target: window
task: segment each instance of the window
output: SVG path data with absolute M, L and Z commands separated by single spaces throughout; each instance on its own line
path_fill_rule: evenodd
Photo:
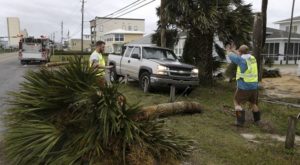
M 279 43 L 275 43 L 275 50 L 274 54 L 277 54 L 275 55 L 279 54 Z
M 130 24 L 128 27 L 128 31 L 132 31 L 132 26 Z
M 297 33 L 297 31 L 298 27 L 296 25 L 291 27 L 293 28 L 291 29 L 292 33 Z M 290 26 L 286 26 L 286 31 L 289 32 L 290 30 Z
M 139 47 L 135 47 L 133 51 L 132 50 L 132 54 L 136 54 L 140 55 L 140 48 Z
M 138 27 L 136 26 L 134 26 L 134 31 L 138 31 Z
M 293 54 L 294 44 L 295 43 L 290 43 L 289 46 L 289 50 L 287 50 L 287 43 L 285 43 L 285 54 L 289 54 L 289 55 Z
M 274 43 L 270 43 L 269 52 L 268 54 L 274 54 Z
M 299 43 L 294 43 L 294 49 L 293 54 L 295 55 L 299 55 Z
M 122 29 L 125 30 L 126 30 L 126 26 L 124 25 L 122 25 Z
M 127 47 L 125 54 L 125 57 L 129 57 L 131 52 L 133 48 L 134 47 Z
M 270 58 L 274 60 L 278 60 L 279 50 L 279 48 L 280 44 L 278 43 L 266 43 L 263 50 L 263 57 L 266 58 Z
M 154 48 L 148 47 L 144 47 L 143 50 L 143 58 L 148 59 L 157 59 L 171 61 L 176 61 L 177 59 L 176 55 L 174 54 L 173 53 L 173 52 L 166 49 Z
M 124 34 L 115 34 L 115 41 L 124 41 Z

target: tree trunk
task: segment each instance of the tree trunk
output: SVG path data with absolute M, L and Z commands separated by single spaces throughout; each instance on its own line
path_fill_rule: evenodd
M 262 0 L 262 10 L 261 8 L 262 16 L 263 31 L 262 33 L 263 37 L 262 38 L 262 45 L 261 43 L 262 48 L 264 48 L 266 37 L 266 32 L 267 16 L 267 12 L 268 0 Z
M 199 42 L 194 44 L 196 44 L 200 47 L 198 48 L 199 58 L 195 60 L 199 69 L 199 80 L 201 84 L 211 85 L 212 87 L 213 79 L 213 59 L 212 55 L 213 49 L 213 34 L 202 34 L 197 38 L 199 38 Z M 204 70 L 200 72 L 200 69 L 202 69 Z
M 177 114 L 187 113 L 188 114 L 201 113 L 205 108 L 201 105 L 199 103 L 193 102 L 177 102 L 173 103 L 168 103 L 160 104 L 152 106 L 144 107 L 140 110 L 138 114 L 133 117 L 133 120 L 138 121 L 147 120 L 156 118 L 161 117 L 165 117 Z
M 209 34 L 202 34 L 200 31 L 196 30 L 191 30 L 188 35 L 184 46 L 183 58 L 185 62 L 192 64 L 198 67 L 199 71 L 199 83 L 205 85 L 212 85 L 213 79 L 213 59 L 212 55 L 213 47 L 213 39 L 214 35 L 213 33 Z
M 261 52 L 262 46 L 262 41 L 263 33 L 262 26 L 263 28 L 262 21 L 262 17 L 260 13 L 256 13 L 255 16 L 254 20 L 253 35 L 253 54 L 256 58 L 258 67 L 258 78 L 260 82 L 262 78 L 262 69 L 263 71 L 262 62 Z
M 166 4 L 165 0 L 161 0 L 160 13 L 161 30 L 161 47 L 167 48 L 166 47 L 166 26 L 167 22 L 166 24 L 165 8 L 165 2 Z

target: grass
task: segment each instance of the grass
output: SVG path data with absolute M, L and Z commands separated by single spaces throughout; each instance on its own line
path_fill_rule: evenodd
M 284 143 L 275 141 L 271 139 L 257 140 L 263 142 L 260 144 L 250 142 L 242 137 L 240 133 L 272 133 L 282 135 L 286 135 L 287 121 L 289 115 L 296 116 L 300 111 L 299 109 L 276 105 L 260 102 L 259 106 L 262 112 L 262 120 L 268 123 L 268 127 L 259 127 L 250 123 L 244 128 L 236 128 L 233 124 L 235 119 L 233 116 L 225 114 L 222 110 L 224 104 L 232 106 L 233 93 L 235 89 L 235 84 L 219 83 L 212 88 L 199 87 L 192 92 L 189 97 L 180 97 L 177 101 L 196 101 L 208 108 L 203 114 L 191 115 L 185 115 L 173 116 L 166 119 L 166 124 L 180 134 L 193 138 L 198 142 L 197 151 L 193 153 L 188 161 L 195 165 L 200 164 L 300 164 L 300 147 L 298 146 L 292 151 L 284 149 Z M 156 92 L 148 94 L 144 94 L 138 87 L 138 83 L 132 83 L 121 88 L 130 103 L 134 103 L 139 102 L 143 106 L 168 102 L 169 98 L 168 90 L 163 90 L 163 92 Z M 300 136 L 300 122 L 298 122 L 296 134 Z
M 57 62 L 64 61 L 68 61 L 68 59 L 72 58 L 72 59 L 76 56 L 72 55 L 52 55 L 50 59 L 51 62 Z M 89 59 L 89 55 L 83 55 L 84 60 L 88 60 Z
M 55 62 L 66 61 L 71 58 L 73 59 L 75 56 L 73 55 L 52 55 L 50 59 L 51 62 Z M 84 60 L 89 60 L 90 55 L 86 54 L 88 55 L 83 55 Z M 107 56 L 104 56 L 104 57 L 107 62 Z

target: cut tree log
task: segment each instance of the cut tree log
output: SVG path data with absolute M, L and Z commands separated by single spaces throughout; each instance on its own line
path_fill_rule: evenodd
M 63 65 L 69 64 L 69 61 L 64 61 L 62 62 L 51 62 L 46 64 L 45 66 L 47 67 L 51 67 Z
M 205 107 L 196 102 L 177 102 L 173 103 L 167 103 L 150 106 L 144 107 L 138 112 L 138 114 L 133 117 L 133 120 L 138 121 L 156 119 L 154 118 L 165 117 L 170 116 L 178 114 L 189 114 L 202 113 L 203 110 L 205 110 Z

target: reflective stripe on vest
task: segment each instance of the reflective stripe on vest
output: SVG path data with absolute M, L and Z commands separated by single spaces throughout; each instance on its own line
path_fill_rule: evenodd
M 102 54 L 95 51 L 98 55 L 98 60 L 99 58 L 98 62 L 100 66 L 105 66 L 105 60 L 102 55 Z M 98 69 L 99 74 L 98 72 L 97 76 L 104 76 L 105 74 L 105 69 Z M 91 66 L 89 67 L 92 67 L 91 61 L 89 65 Z
M 243 73 L 241 73 L 241 70 L 239 66 L 237 68 L 236 76 L 236 80 L 241 79 L 239 78 L 243 78 L 243 81 L 246 82 L 258 82 L 258 76 L 257 63 L 255 57 L 251 55 L 251 57 L 247 59 L 246 58 L 247 70 Z

